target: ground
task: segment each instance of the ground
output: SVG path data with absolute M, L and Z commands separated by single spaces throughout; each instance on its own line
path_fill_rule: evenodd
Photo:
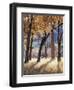
M 58 62 L 57 58 L 51 59 L 50 57 L 48 58 L 43 58 L 39 61 L 41 62 L 37 62 L 37 59 L 35 58 L 31 58 L 33 59 L 28 62 L 29 63 L 24 63 L 24 75 L 28 75 L 39 74 L 46 74 L 59 73 L 63 73 L 64 63 L 63 59 L 61 56 L 61 60 Z

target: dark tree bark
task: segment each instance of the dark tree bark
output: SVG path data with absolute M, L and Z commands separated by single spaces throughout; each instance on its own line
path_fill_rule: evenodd
M 33 33 L 31 39 L 30 50 L 29 59 L 31 60 L 32 53 L 32 49 L 33 37 Z
M 38 55 L 38 59 L 37 62 L 41 61 L 40 60 L 41 52 L 43 46 L 47 39 L 50 34 L 49 32 L 48 35 L 44 36 L 42 39 L 40 46 Z
M 25 62 L 26 64 L 29 60 L 29 51 L 30 39 L 32 26 L 32 22 L 33 16 L 31 16 L 31 21 L 29 27 L 29 32 L 27 34 L 27 38 L 26 51 Z
M 60 26 L 64 23 L 60 24 L 59 25 L 60 22 L 58 20 L 58 61 L 62 60 L 61 59 L 61 44 L 63 32 L 61 33 L 59 30 L 59 26 Z
M 61 59 L 61 45 L 62 37 L 63 33 L 60 33 L 59 35 L 58 46 L 58 61 L 62 60 Z
M 47 59 L 47 48 L 45 44 L 45 56 Z
M 60 59 L 60 48 L 59 37 L 59 32 L 60 34 L 59 27 L 59 20 L 58 23 L 58 62 Z
M 47 57 L 47 47 L 45 42 L 45 57 Z M 46 32 L 44 32 L 45 34 L 45 38 L 47 34 L 46 33 Z
M 59 24 L 58 26 L 58 73 L 60 73 L 60 68 L 59 63 L 61 60 L 61 44 L 63 32 L 61 34 L 59 30 Z M 59 23 L 59 22 L 58 21 L 58 23 Z
M 54 50 L 55 52 L 54 40 L 54 33 L 52 28 L 51 33 L 51 58 L 53 59 L 55 57 L 55 53 Z

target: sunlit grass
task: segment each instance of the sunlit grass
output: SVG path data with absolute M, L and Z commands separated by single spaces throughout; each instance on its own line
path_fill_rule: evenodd
M 28 75 L 29 74 L 45 74 L 58 73 L 63 73 L 64 66 L 64 62 L 62 56 L 61 59 L 58 63 L 57 57 L 56 57 L 53 59 L 52 60 L 50 56 L 49 58 L 43 58 L 39 61 L 41 62 L 37 62 L 37 59 L 35 58 L 31 58 L 33 59 L 28 62 L 29 63 L 24 63 L 24 74 Z

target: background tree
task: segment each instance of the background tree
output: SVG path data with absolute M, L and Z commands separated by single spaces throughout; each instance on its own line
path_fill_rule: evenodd
M 32 28 L 32 24 L 33 16 L 32 15 L 28 17 L 30 24 L 29 25 L 29 29 L 27 35 L 27 39 L 26 50 L 25 63 L 29 61 L 29 53 L 30 41 L 31 32 Z M 30 18 L 30 19 L 29 20 L 29 18 Z

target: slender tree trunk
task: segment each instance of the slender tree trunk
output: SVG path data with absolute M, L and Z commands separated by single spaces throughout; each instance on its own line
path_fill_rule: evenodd
M 60 33 L 59 28 L 59 20 L 58 22 L 58 61 L 62 60 L 61 59 L 61 45 L 62 37 L 63 33 Z
M 54 40 L 54 33 L 52 29 L 51 31 L 51 58 L 53 59 L 55 56 L 55 51 Z
M 59 63 L 61 60 L 61 46 L 62 34 L 64 33 L 61 33 L 60 36 L 58 43 L 58 48 L 59 46 L 58 51 L 59 49 L 58 54 L 58 73 L 60 73 L 60 68 Z
M 60 71 L 59 63 L 61 59 L 61 45 L 62 37 L 63 33 L 60 33 L 59 28 L 59 20 L 58 23 L 58 74 Z
M 32 46 L 33 40 L 33 36 L 32 34 L 31 40 L 30 49 L 30 53 L 29 58 L 31 61 L 32 51 Z
M 47 57 L 47 47 L 45 42 L 45 57 Z M 47 34 L 46 33 L 45 31 L 45 38 Z
M 45 45 L 45 56 L 47 59 L 47 47 Z
M 31 21 L 29 27 L 29 32 L 27 34 L 27 38 L 26 51 L 25 62 L 26 64 L 29 60 L 29 51 L 30 39 L 31 34 L 32 22 L 33 16 L 31 16 Z
M 59 20 L 58 23 L 58 62 L 60 59 L 60 48 L 59 37 L 59 32 L 60 34 L 59 27 Z
M 37 62 L 41 61 L 40 60 L 41 52 L 42 48 L 42 44 L 41 44 L 39 49 L 38 58 Z
M 38 59 L 37 62 L 41 61 L 40 60 L 41 52 L 43 46 L 47 39 L 49 35 L 49 32 L 47 36 L 46 34 L 46 38 L 45 35 L 42 39 L 40 46 L 38 55 Z
M 62 37 L 63 33 L 60 33 L 59 35 L 58 46 L 58 61 L 62 60 L 61 59 L 61 45 Z

